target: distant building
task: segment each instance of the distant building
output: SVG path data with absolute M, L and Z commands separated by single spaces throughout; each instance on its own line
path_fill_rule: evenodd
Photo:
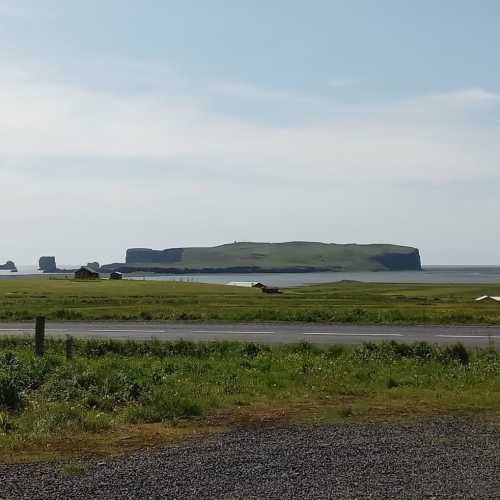
M 238 282 L 234 281 L 232 282 L 227 283 L 227 285 L 231 286 L 248 287 L 252 287 L 264 289 L 267 286 L 259 282 Z
M 498 296 L 482 296 L 474 300 L 477 302 L 485 302 L 483 301 L 492 302 L 496 302 L 500 303 L 500 297 Z
M 99 273 L 92 269 L 84 266 L 77 270 L 74 275 L 75 279 L 98 279 L 99 277 Z
M 110 280 L 122 280 L 123 276 L 122 273 L 115 271 L 110 274 Z
M 270 287 L 260 282 L 230 282 L 226 284 L 232 286 L 246 287 L 259 288 L 263 293 L 272 294 L 277 294 L 281 293 L 279 289 L 276 287 Z

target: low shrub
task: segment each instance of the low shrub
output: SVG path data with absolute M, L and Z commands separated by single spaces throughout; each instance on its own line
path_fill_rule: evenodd
M 286 347 L 290 352 L 300 354 L 306 353 L 317 354 L 321 353 L 321 348 L 311 343 L 304 341 L 300 341 L 302 342 L 290 344 Z
M 80 312 L 72 309 L 58 309 L 49 314 L 50 319 L 62 320 L 79 320 L 84 319 L 84 315 Z
M 244 344 L 241 349 L 241 354 L 244 356 L 252 359 L 256 357 L 264 350 L 264 346 L 253 343 L 247 343 L 249 344 Z
M 149 398 L 140 405 L 130 407 L 127 413 L 127 421 L 131 423 L 148 423 L 163 422 L 178 418 L 187 417 L 198 416 L 202 415 L 203 411 L 199 403 L 189 398 L 172 394 L 168 394 L 162 391 L 155 391 Z
M 0 371 L 0 408 L 5 408 L 13 410 L 17 409 L 21 406 L 23 399 L 22 390 L 18 381 L 13 375 L 4 371 Z
M 399 386 L 399 384 L 394 378 L 390 377 L 387 381 L 387 388 L 390 389 L 395 388 Z
M 346 352 L 346 348 L 344 345 L 340 344 L 334 344 L 334 345 L 327 347 L 324 353 L 325 357 L 328 359 L 334 359 L 339 357 Z
M 15 426 L 8 414 L 5 412 L 0 412 L 0 434 L 6 434 L 14 430 Z
M 469 362 L 469 354 L 466 348 L 460 343 L 447 346 L 432 345 L 425 342 L 419 342 L 411 344 L 401 343 L 391 341 L 379 343 L 368 342 L 356 348 L 354 352 L 355 357 L 364 361 L 374 360 L 387 361 L 396 361 L 403 358 L 420 360 L 421 361 L 435 361 L 446 364 L 454 361 L 467 366 Z
M 80 425 L 82 430 L 89 432 L 98 432 L 109 429 L 112 424 L 112 420 L 111 416 L 105 413 L 101 412 L 86 412 L 82 417 Z
M 72 405 L 67 403 L 53 403 L 46 406 L 41 413 L 35 416 L 35 420 L 33 424 L 35 431 L 39 433 L 56 433 L 61 435 L 68 431 L 83 430 L 82 424 L 84 416 L 84 412 L 82 408 L 76 405 Z

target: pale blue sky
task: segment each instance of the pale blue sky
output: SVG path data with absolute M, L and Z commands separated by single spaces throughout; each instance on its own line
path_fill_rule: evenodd
M 33 263 L 40 254 L 56 254 L 60 262 L 75 263 L 98 259 L 104 262 L 122 260 L 126 247 L 208 245 L 237 240 L 283 241 L 296 239 L 339 242 L 391 242 L 419 246 L 426 264 L 500 264 L 500 72 L 496 53 L 500 43 L 500 3 L 492 0 L 470 1 L 230 1 L 0 0 L 0 207 L 2 231 L 0 261 L 11 257 L 20 263 Z

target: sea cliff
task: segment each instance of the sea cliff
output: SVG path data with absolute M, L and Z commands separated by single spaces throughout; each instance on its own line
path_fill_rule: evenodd
M 237 242 L 213 247 L 192 247 L 157 250 L 142 248 L 127 249 L 125 263 L 110 264 L 102 267 L 101 271 L 107 272 L 115 270 L 126 273 L 135 272 L 145 272 L 179 274 L 206 273 L 270 273 L 274 272 L 289 273 L 347 271 L 379 271 L 404 270 L 421 271 L 420 254 L 418 248 L 396 245 L 378 244 L 366 245 L 305 242 L 270 243 Z

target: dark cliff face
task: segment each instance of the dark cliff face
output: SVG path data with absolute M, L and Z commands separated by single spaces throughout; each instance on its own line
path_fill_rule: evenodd
M 366 270 L 370 271 L 393 270 L 398 271 L 406 270 L 417 271 L 421 270 L 420 254 L 416 248 L 385 244 L 361 245 L 346 245 L 304 242 L 291 242 L 289 243 L 239 243 L 223 245 L 215 247 L 185 248 L 174 248 L 163 250 L 155 250 L 144 248 L 127 249 L 126 264 L 107 266 L 127 273 L 136 270 L 177 273 L 196 272 L 297 272 L 350 271 Z
M 413 252 L 407 253 L 386 253 L 375 257 L 375 260 L 388 270 L 401 271 L 405 270 L 416 271 L 421 271 L 422 269 L 419 251 L 416 248 Z
M 56 260 L 54 256 L 44 256 L 39 259 L 39 269 L 45 272 L 53 272 L 57 271 L 57 269 Z
M 114 264 L 101 267 L 101 272 L 109 272 L 116 271 L 122 273 L 147 272 L 147 273 L 168 274 L 180 275 L 189 274 L 216 274 L 233 273 L 237 274 L 258 273 L 301 273 L 324 272 L 334 272 L 343 270 L 340 268 L 327 268 L 307 266 L 284 267 L 268 268 L 262 268 L 255 266 L 208 267 L 202 268 L 196 268 L 156 267 L 148 265 L 140 265 L 128 266 L 124 264 Z
M 182 260 L 183 250 L 182 248 L 176 248 L 164 250 L 156 250 L 138 248 L 134 249 L 128 249 L 126 255 L 126 264 L 149 263 L 169 263 L 173 264 Z

